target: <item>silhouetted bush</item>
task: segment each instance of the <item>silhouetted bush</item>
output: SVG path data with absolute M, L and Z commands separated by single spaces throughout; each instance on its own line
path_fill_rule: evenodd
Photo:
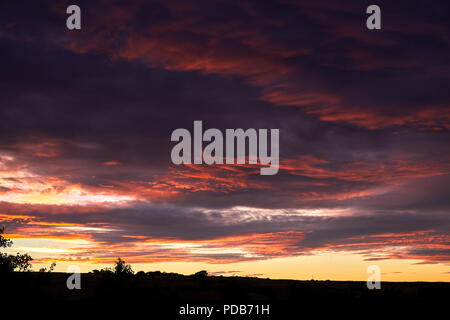
M 56 266 L 56 264 L 57 263 L 53 262 L 47 271 L 47 268 L 43 268 L 39 269 L 39 272 L 47 272 L 49 273 L 53 271 L 55 266 Z
M 205 279 L 208 275 L 207 271 L 203 270 L 201 271 L 200 271 L 196 273 L 191 276 L 194 279 Z

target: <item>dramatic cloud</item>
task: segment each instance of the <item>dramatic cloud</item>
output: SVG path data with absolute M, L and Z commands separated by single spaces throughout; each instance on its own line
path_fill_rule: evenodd
M 232 1 L 78 1 L 82 11 L 82 30 L 70 31 L 65 28 L 67 2 L 36 1 L 4 2 L 0 11 L 0 120 L 0 222 L 22 251 L 32 253 L 40 262 L 51 260 L 109 263 L 120 254 L 129 262 L 192 261 L 225 263 L 319 254 L 324 252 L 355 253 L 367 260 L 412 259 L 416 263 L 448 264 L 450 260 L 449 218 L 450 158 L 450 91 L 449 38 L 446 26 L 449 4 L 445 1 L 378 2 L 383 11 L 382 30 L 369 32 L 365 26 L 366 1 Z M 193 120 L 202 120 L 205 128 L 280 128 L 280 170 L 276 176 L 260 176 L 258 165 L 172 165 L 170 134 L 175 128 L 193 129 Z

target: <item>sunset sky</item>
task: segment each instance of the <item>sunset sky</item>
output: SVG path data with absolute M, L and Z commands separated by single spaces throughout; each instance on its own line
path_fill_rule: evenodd
M 84 272 L 110 266 L 119 255 L 136 270 L 190 273 L 207 269 L 211 274 L 300 279 L 366 280 L 366 267 L 374 263 L 382 269 L 382 281 L 450 281 L 450 64 L 449 1 L 376 1 L 382 12 L 382 30 L 366 29 L 366 9 L 373 1 L 255 1 L 208 0 L 202 1 L 5 1 L 0 4 L 0 223 L 15 244 L 7 252 L 31 254 L 35 270 L 56 260 L 56 271 L 65 271 L 68 265 L 78 264 Z M 278 128 L 280 132 L 280 168 L 277 175 L 262 176 L 258 165 L 174 165 L 171 161 L 171 133 L 179 127 L 192 131 L 194 120 L 202 120 L 204 128 Z M 71 4 L 79 4 L 82 14 L 82 30 L 66 29 L 66 7 Z

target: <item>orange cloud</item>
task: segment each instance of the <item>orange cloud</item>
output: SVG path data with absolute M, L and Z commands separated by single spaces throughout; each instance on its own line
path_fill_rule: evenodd
M 407 178 L 416 178 L 447 174 L 450 173 L 450 162 L 446 161 L 419 161 L 399 159 L 393 159 L 376 162 L 364 162 L 360 161 L 340 163 L 330 163 L 329 161 L 308 156 L 301 156 L 295 159 L 286 159 L 281 162 L 280 169 L 286 171 L 290 174 L 319 179 L 333 178 L 338 180 L 351 181 L 386 182 Z

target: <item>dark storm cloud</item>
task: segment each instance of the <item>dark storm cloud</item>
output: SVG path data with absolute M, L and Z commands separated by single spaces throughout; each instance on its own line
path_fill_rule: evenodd
M 450 227 L 450 219 L 445 215 L 436 215 L 431 217 L 428 215 L 416 215 L 397 213 L 385 213 L 381 212 L 376 215 L 366 215 L 334 218 L 326 219 L 326 223 L 321 224 L 317 229 L 307 235 L 299 245 L 309 248 L 321 247 L 328 245 L 331 247 L 343 245 L 357 245 L 357 249 L 371 246 L 376 247 L 381 239 L 378 237 L 385 234 L 398 235 L 427 230 L 431 230 L 437 234 L 446 234 Z M 403 245 L 407 244 L 407 239 L 403 239 L 404 241 Z M 442 244 L 447 244 L 448 240 Z M 396 238 L 392 236 L 391 240 Z M 386 243 L 381 244 L 386 246 Z M 366 237 L 373 237 L 372 239 Z
M 425 212 L 431 215 L 434 213 L 448 213 L 450 210 L 450 199 L 449 197 L 450 179 L 449 175 L 441 175 L 439 176 L 421 178 L 406 182 L 400 187 L 394 188 L 376 197 L 365 199 L 359 199 L 359 201 L 350 201 L 342 203 L 342 205 L 356 206 L 364 210 L 391 210 L 409 212 Z
M 169 70 L 192 71 L 230 76 L 238 76 L 262 90 L 259 94 L 263 99 L 276 105 L 298 107 L 307 113 L 316 115 L 327 121 L 346 122 L 371 128 L 393 125 L 414 125 L 439 128 L 446 125 L 448 119 L 446 110 L 448 78 L 448 63 L 445 59 L 449 44 L 447 35 L 439 24 L 442 20 L 442 10 L 449 5 L 443 2 L 430 6 L 421 1 L 400 5 L 387 2 L 380 3 L 384 10 L 384 32 L 369 32 L 364 27 L 365 3 L 348 2 L 345 6 L 335 6 L 330 1 L 282 2 L 251 2 L 242 3 L 233 1 L 183 4 L 171 1 L 162 3 L 154 2 L 150 4 L 117 2 L 107 8 L 96 2 L 81 3 L 86 26 L 79 32 L 61 32 L 55 37 L 58 23 L 65 21 L 64 4 L 48 7 L 46 11 L 40 5 L 33 15 L 36 4 L 26 7 L 6 6 L 6 38 L 26 39 L 31 46 L 37 43 L 42 47 L 62 46 L 75 52 L 104 54 L 114 60 L 140 61 L 151 67 L 162 67 Z M 42 28 L 27 31 L 25 19 L 42 22 Z M 192 107 L 183 103 L 184 107 L 175 107 L 180 111 L 189 108 L 191 116 L 198 110 L 205 111 L 201 104 Z M 103 105 L 109 102 L 98 98 L 96 105 Z M 131 84 L 126 82 L 118 83 L 121 88 Z M 203 93 L 211 91 L 204 87 Z M 296 115 L 301 118 L 298 108 Z

